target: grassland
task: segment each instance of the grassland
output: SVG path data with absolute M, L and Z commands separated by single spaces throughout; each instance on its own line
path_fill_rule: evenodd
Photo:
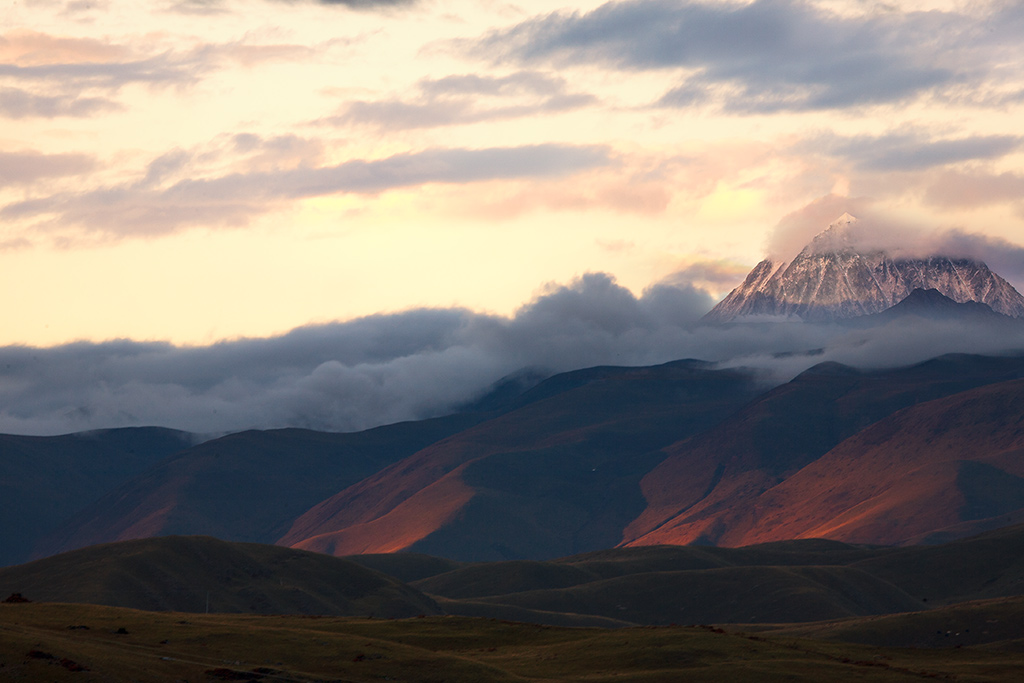
M 905 681 L 927 679 L 966 681 L 1019 681 L 1024 665 L 1023 654 L 970 648 L 895 649 L 726 628 L 669 626 L 614 629 L 561 628 L 465 617 L 430 617 L 395 620 L 359 618 L 160 613 L 92 605 L 31 603 L 0 605 L 0 680 L 53 681 L 207 681 L 226 680 L 371 682 L 384 680 L 428 682 L 531 681 L 753 682 L 794 681 Z

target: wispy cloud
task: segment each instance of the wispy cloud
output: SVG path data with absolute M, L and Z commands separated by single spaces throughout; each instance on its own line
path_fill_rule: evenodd
M 66 94 L 48 95 L 35 93 L 19 88 L 0 88 L 0 116 L 12 119 L 36 118 L 76 117 L 81 118 L 90 117 L 100 113 L 119 110 L 123 108 L 118 102 L 104 97 L 93 97 L 76 94 Z
M 596 98 L 590 94 L 570 92 L 564 79 L 533 72 L 519 72 L 499 77 L 468 74 L 421 80 L 418 85 L 418 94 L 409 99 L 364 100 L 348 102 L 338 115 L 325 119 L 329 123 L 371 125 L 386 129 L 407 129 L 435 127 L 515 118 L 573 110 L 597 102 Z
M 706 102 L 719 104 L 728 110 L 749 113 L 830 109 L 899 102 L 925 95 L 961 98 L 963 85 L 979 86 L 988 79 L 1020 84 L 1019 67 L 1024 59 L 1022 23 L 1010 9 L 999 25 L 998 16 L 981 19 L 953 12 L 874 13 L 862 15 L 837 14 L 801 0 L 756 0 L 751 3 L 676 2 L 672 0 L 633 0 L 608 3 L 590 12 L 557 12 L 493 33 L 471 46 L 476 55 L 516 63 L 604 64 L 627 70 L 681 69 L 687 72 L 679 86 L 664 95 L 659 104 L 670 107 Z
M 83 154 L 45 154 L 33 151 L 22 152 L 0 152 L 0 187 L 15 185 L 26 185 L 45 179 L 84 174 L 95 168 L 97 162 L 93 157 Z
M 138 236 L 162 234 L 189 227 L 243 226 L 252 215 L 266 211 L 277 202 L 341 193 L 373 195 L 393 189 L 433 183 L 470 183 L 497 179 L 556 178 L 613 163 L 609 149 L 603 146 L 576 146 L 548 144 L 518 147 L 471 149 L 433 149 L 372 160 L 353 160 L 332 166 L 320 167 L 302 166 L 280 170 L 237 173 L 207 178 L 180 180 L 167 187 L 153 187 L 154 181 L 172 170 L 180 169 L 188 160 L 180 156 L 162 157 L 148 168 L 145 178 L 132 184 L 98 189 L 79 194 L 65 193 L 17 202 L 0 209 L 0 217 L 14 221 L 48 216 L 50 229 L 65 230 L 72 226 L 94 233 L 115 236 Z
M 1024 176 L 1013 172 L 993 173 L 975 170 L 971 171 L 950 171 L 943 172 L 929 187 L 926 196 L 930 203 L 937 206 L 949 208 L 969 208 L 1004 203 L 1024 204 Z
M 1000 158 L 1018 150 L 1024 143 L 1024 137 L 1011 135 L 984 135 L 959 138 L 938 138 L 923 132 L 905 133 L 901 132 L 877 136 L 860 136 L 844 137 L 832 135 L 814 136 L 800 145 L 804 153 L 824 152 L 843 159 L 858 168 L 867 171 L 914 171 L 969 161 L 986 161 Z

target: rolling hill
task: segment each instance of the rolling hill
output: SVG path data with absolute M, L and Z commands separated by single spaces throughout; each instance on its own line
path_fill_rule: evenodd
M 323 614 L 390 618 L 441 613 L 436 604 L 420 592 L 391 577 L 348 560 L 264 544 L 232 543 L 208 537 L 168 536 L 92 546 L 13 567 L 0 569 L 0 593 L 6 596 L 17 592 L 35 601 L 97 604 L 155 611 L 240 613 L 261 614 Z

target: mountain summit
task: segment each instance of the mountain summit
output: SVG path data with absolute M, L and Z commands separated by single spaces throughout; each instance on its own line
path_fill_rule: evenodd
M 1024 296 L 982 262 L 969 259 L 935 255 L 924 258 L 895 258 L 881 250 L 859 250 L 853 238 L 858 220 L 846 212 L 819 234 L 790 263 L 765 258 L 750 272 L 744 281 L 703 318 L 709 322 L 727 322 L 746 317 L 798 317 L 806 321 L 827 321 L 849 318 L 881 312 L 902 301 L 915 289 L 934 289 L 955 302 L 982 302 L 997 312 L 1014 317 L 1024 317 Z

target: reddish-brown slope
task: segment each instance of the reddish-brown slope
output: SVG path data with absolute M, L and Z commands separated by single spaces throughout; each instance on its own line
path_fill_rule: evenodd
M 760 514 L 754 504 L 762 494 L 813 462 L 847 438 L 899 409 L 980 386 L 1022 376 L 1022 359 L 950 355 L 907 368 L 863 373 L 831 362 L 817 366 L 763 396 L 711 430 L 666 448 L 667 457 L 640 482 L 648 506 L 625 529 L 623 540 L 628 545 L 705 542 L 736 545 L 734 527 L 752 528 Z
M 963 392 L 902 410 L 855 435 L 766 492 L 728 507 L 702 501 L 645 536 L 642 543 L 687 543 L 713 530 L 720 545 L 740 545 L 792 538 L 824 537 L 849 542 L 902 544 L 939 534 L 966 533 L 977 529 L 1009 523 L 1024 514 L 1024 380 L 1014 380 Z
M 36 542 L 36 558 L 99 543 L 155 536 L 205 534 L 228 540 L 272 542 L 286 530 L 294 519 L 323 498 L 480 419 L 468 416 L 453 417 L 390 425 L 356 433 L 335 434 L 295 429 L 241 432 L 204 443 L 163 460 L 104 495 L 56 531 Z
M 403 549 L 473 560 L 557 556 L 616 544 L 626 523 L 643 507 L 636 481 L 658 462 L 660 447 L 708 427 L 735 410 L 753 394 L 751 379 L 743 374 L 709 369 L 704 363 L 681 362 L 650 368 L 596 368 L 553 378 L 566 386 L 550 387 L 544 382 L 533 391 L 542 398 L 435 444 L 321 502 L 297 520 L 279 544 L 338 554 L 388 552 Z

